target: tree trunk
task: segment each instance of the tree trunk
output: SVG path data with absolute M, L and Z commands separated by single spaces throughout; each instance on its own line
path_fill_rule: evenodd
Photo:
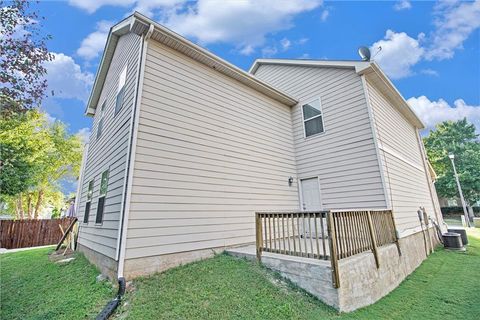
M 21 219 L 20 212 L 19 203 L 17 198 L 15 201 L 15 207 L 16 219 Z
M 28 218 L 31 219 L 32 219 L 32 193 L 29 193 L 27 197 L 27 210 Z
M 39 212 L 43 199 L 44 192 L 43 189 L 40 189 L 38 192 L 38 196 L 37 201 L 35 206 L 34 219 L 38 219 Z
M 18 203 L 18 207 L 20 219 L 24 220 L 24 211 L 23 207 L 22 194 L 19 194 Z

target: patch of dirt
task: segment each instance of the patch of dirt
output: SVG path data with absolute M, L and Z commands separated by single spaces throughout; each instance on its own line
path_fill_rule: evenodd
M 60 249 L 60 250 L 52 252 L 49 256 L 49 260 L 53 262 L 57 262 L 58 261 L 70 258 L 73 258 L 75 253 L 73 250 L 69 249 L 65 252 L 65 255 L 62 253 L 66 250 L 64 249 Z

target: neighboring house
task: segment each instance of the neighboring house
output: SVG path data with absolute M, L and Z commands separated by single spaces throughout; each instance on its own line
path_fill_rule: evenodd
M 273 210 L 392 209 L 400 239 L 419 232 L 418 208 L 423 207 L 438 223 L 442 223 L 438 203 L 419 133 L 423 124 L 375 62 L 261 59 L 256 61 L 248 73 L 212 54 L 142 15 L 136 13 L 112 27 L 86 112 L 93 119 L 92 136 L 85 156 L 79 189 L 77 213 L 80 221 L 79 248 L 110 277 L 123 276 L 128 278 L 163 270 L 180 264 L 210 256 L 213 252 L 255 241 L 255 212 Z

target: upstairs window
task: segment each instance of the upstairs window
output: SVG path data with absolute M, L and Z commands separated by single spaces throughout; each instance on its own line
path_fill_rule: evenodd
M 85 208 L 84 218 L 83 222 L 88 224 L 92 197 L 93 195 L 94 180 L 91 180 L 88 185 L 87 198 Z
M 100 119 L 98 124 L 97 133 L 97 139 L 99 139 L 102 133 L 104 118 L 104 113 L 106 101 L 104 101 L 101 107 Z
M 315 100 L 302 106 L 303 121 L 304 123 L 305 137 L 307 137 L 318 134 L 324 132 L 323 116 L 321 108 L 321 102 L 319 98 Z
M 126 78 L 127 70 L 127 66 L 125 65 L 119 77 L 118 87 L 117 91 L 115 109 L 115 116 L 121 109 L 123 104 L 125 89 Z
M 100 191 L 97 209 L 96 220 L 96 224 L 101 224 L 103 221 L 104 208 L 105 204 L 105 199 L 107 191 L 108 185 L 109 170 L 107 170 L 102 173 L 100 188 Z

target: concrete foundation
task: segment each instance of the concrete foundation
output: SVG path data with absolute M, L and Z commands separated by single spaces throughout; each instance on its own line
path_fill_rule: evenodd
M 115 283 L 117 279 L 118 262 L 113 259 L 106 256 L 87 247 L 79 243 L 77 245 L 77 250 L 83 253 L 89 262 L 97 266 L 101 273 L 106 276 Z
M 422 232 L 417 232 L 399 240 L 402 256 L 399 255 L 396 245 L 392 244 L 378 248 L 380 267 L 377 269 L 372 252 L 365 252 L 339 261 L 340 286 L 337 290 L 333 286 L 330 261 L 318 260 L 268 253 L 262 253 L 262 263 L 267 267 L 278 272 L 284 277 L 331 306 L 342 312 L 350 312 L 369 305 L 379 300 L 394 289 L 426 259 L 425 239 Z M 231 254 L 238 257 L 244 257 L 255 260 L 255 246 L 249 246 L 241 248 L 226 250 Z M 434 247 L 439 243 L 433 228 L 430 232 L 431 242 L 427 238 L 427 245 L 433 244 Z
M 214 255 L 224 251 L 226 247 L 219 247 L 221 248 L 216 248 L 169 254 L 158 256 L 145 257 L 125 260 L 124 271 L 124 277 L 128 280 L 141 276 L 149 275 L 155 273 L 164 271 L 174 267 L 197 261 L 213 257 Z
M 340 306 L 338 292 L 332 285 L 332 271 L 330 261 L 290 256 L 265 252 L 262 255 L 262 264 L 270 269 L 280 273 L 281 276 L 291 281 L 303 289 L 312 294 L 327 304 L 339 309 Z M 230 255 L 241 258 L 246 258 L 253 261 L 256 260 L 255 245 L 245 247 L 228 249 L 227 251 Z

